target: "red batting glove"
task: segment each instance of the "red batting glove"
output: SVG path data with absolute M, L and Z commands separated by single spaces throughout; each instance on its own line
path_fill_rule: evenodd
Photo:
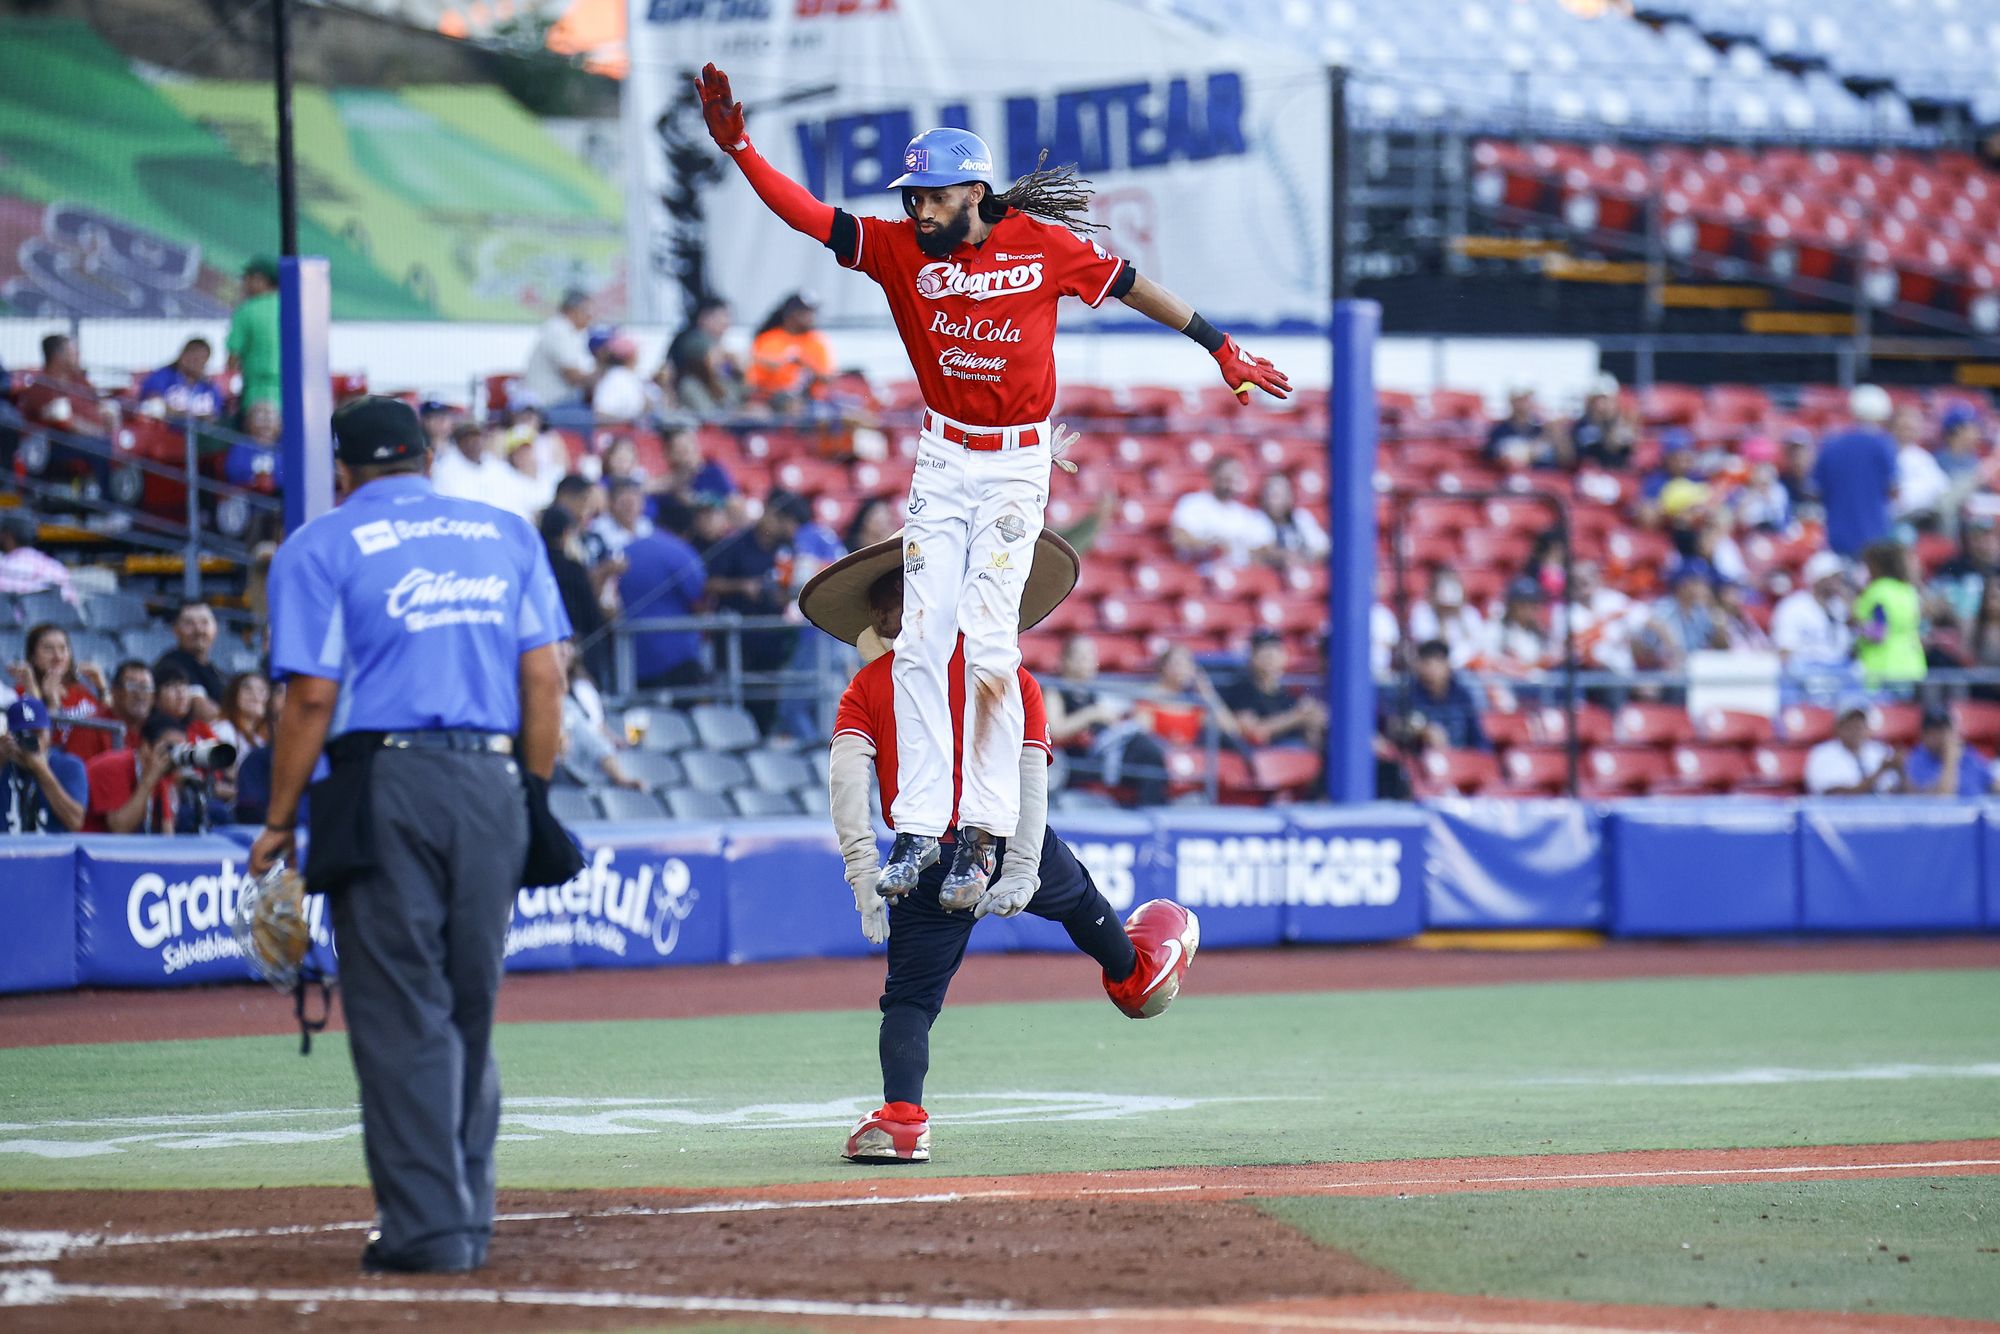
M 1287 377 L 1266 359 L 1245 354 L 1230 337 L 1225 335 L 1222 347 L 1212 354 L 1220 367 L 1225 382 L 1240 402 L 1247 405 L 1250 400 L 1250 389 L 1254 386 L 1279 399 L 1285 399 L 1292 390 Z
M 747 146 L 744 111 L 741 104 L 734 101 L 728 76 L 711 62 L 705 65 L 696 83 L 705 123 L 715 143 L 726 152 L 736 152 Z

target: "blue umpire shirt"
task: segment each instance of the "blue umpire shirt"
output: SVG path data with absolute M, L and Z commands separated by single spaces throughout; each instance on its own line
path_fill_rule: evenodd
M 309 522 L 281 544 L 270 573 L 271 659 L 274 677 L 304 675 L 334 680 L 342 685 L 331 732 L 454 729 L 513 734 L 520 728 L 518 658 L 572 633 L 542 541 L 525 519 L 478 502 L 438 496 L 427 477 L 396 475 L 368 482 L 337 508 Z

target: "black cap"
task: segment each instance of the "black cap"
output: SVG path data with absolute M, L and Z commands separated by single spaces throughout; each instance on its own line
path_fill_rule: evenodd
M 352 401 L 335 412 L 332 419 L 336 458 L 351 466 L 381 466 L 427 455 L 428 442 L 416 412 L 400 399 L 370 395 Z
M 1954 723 L 1953 715 L 1948 708 L 1931 707 L 1923 710 L 1921 727 L 1926 730 L 1937 727 L 1952 727 Z
M 803 525 L 812 521 L 813 513 L 811 504 L 803 497 L 789 490 L 775 489 L 765 499 L 765 510 Z
M 1284 641 L 1282 634 L 1276 630 L 1266 627 L 1260 627 L 1252 633 L 1249 643 L 1252 650 L 1270 644 L 1277 644 L 1282 645 Z

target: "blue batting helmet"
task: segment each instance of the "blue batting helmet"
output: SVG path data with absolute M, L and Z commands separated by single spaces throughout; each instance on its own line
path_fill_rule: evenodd
M 903 156 L 904 174 L 890 182 L 887 188 L 931 187 L 989 180 L 993 172 L 993 156 L 986 143 L 970 131 L 952 128 L 935 128 L 924 132 L 909 141 Z

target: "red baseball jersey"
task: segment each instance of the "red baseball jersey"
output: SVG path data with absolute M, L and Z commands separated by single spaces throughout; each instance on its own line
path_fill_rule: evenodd
M 892 650 L 863 667 L 850 682 L 838 706 L 834 735 L 858 735 L 875 745 L 875 763 L 884 817 L 893 807 L 898 788 L 897 761 L 897 734 L 891 666 L 895 655 Z M 958 822 L 958 804 L 963 791 L 962 754 L 965 684 L 964 646 L 962 636 L 949 665 L 949 696 L 953 734 L 953 803 L 948 829 L 955 829 Z M 1024 668 L 1018 669 L 1024 704 L 1024 743 L 1039 748 L 1053 761 L 1042 691 L 1034 677 Z
M 1053 409 L 1055 391 L 1053 348 L 1059 299 L 1074 295 L 1095 308 L 1105 299 L 1127 262 L 1065 228 L 1013 212 L 996 224 L 981 245 L 963 244 L 945 261 L 921 251 L 915 221 L 859 217 L 860 244 L 851 266 L 881 284 L 928 407 L 962 423 L 977 426 L 1006 426 L 1044 421 Z

